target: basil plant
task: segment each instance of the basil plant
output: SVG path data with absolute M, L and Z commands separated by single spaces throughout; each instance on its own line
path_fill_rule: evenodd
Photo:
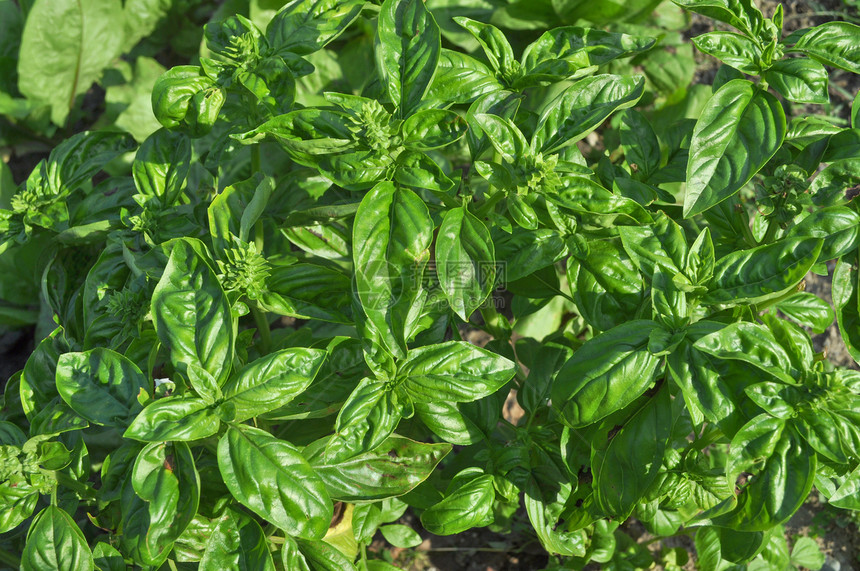
M 639 2 L 633 23 L 571 2 L 544 2 L 552 27 L 517 17 L 518 1 L 485 13 L 454 2 L 411 0 L 289 0 L 263 24 L 237 13 L 206 26 L 199 61 L 166 70 L 155 83 L 150 102 L 160 127 L 142 141 L 110 129 L 70 135 L 36 166 L 0 214 L 0 267 L 26 267 L 27 280 L 0 274 L 0 319 L 5 326 L 36 325 L 37 343 L 24 368 L 6 383 L 0 416 L 0 562 L 20 569 L 395 570 L 371 545 L 378 530 L 390 545 L 415 548 L 424 538 L 481 528 L 533 538 L 547 552 L 548 569 L 580 569 L 590 562 L 616 569 L 649 568 L 655 559 L 619 526 L 632 517 L 657 537 L 692 536 L 700 569 L 784 569 L 809 559 L 788 551 L 783 527 L 814 489 L 833 507 L 860 510 L 860 372 L 832 365 L 810 339 L 836 322 L 851 358 L 860 362 L 860 207 L 860 101 L 829 112 L 828 76 L 834 68 L 860 74 L 860 27 L 837 21 L 785 34 L 781 6 L 767 18 L 750 0 Z M 696 49 L 722 62 L 712 84 L 667 87 L 653 67 L 675 62 L 692 73 L 692 47 L 662 49 L 677 34 L 659 28 L 686 10 L 718 21 L 717 30 L 692 38 Z M 804 289 L 810 272 L 832 283 L 832 302 Z M 25 287 L 34 298 L 7 296 Z M 407 509 L 416 525 L 401 525 Z

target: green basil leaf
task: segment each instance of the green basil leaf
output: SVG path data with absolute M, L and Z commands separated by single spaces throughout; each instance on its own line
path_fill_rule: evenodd
M 612 75 L 598 75 L 580 80 L 570 87 L 551 103 L 539 118 L 538 125 L 531 142 L 532 148 L 545 154 L 555 152 L 583 138 L 616 111 L 634 106 L 643 95 L 645 80 L 639 77 L 624 77 Z
M 661 160 L 661 152 L 657 137 L 650 123 L 641 113 L 629 108 L 622 116 L 622 123 L 619 131 L 620 139 L 625 155 L 628 164 L 634 172 L 640 173 L 645 179 L 658 170 Z
M 229 302 L 212 268 L 195 250 L 197 246 L 189 239 L 183 239 L 174 243 L 166 268 L 152 295 L 151 308 L 154 324 L 160 340 L 169 349 L 171 362 L 178 371 L 184 373 L 188 363 L 193 363 L 203 368 L 222 384 L 229 375 L 232 364 L 234 348 L 235 326 Z
M 624 424 L 620 431 L 612 437 L 605 451 L 593 450 L 592 470 L 595 475 L 594 485 L 596 502 L 606 514 L 623 519 L 629 516 L 636 504 L 640 502 L 660 471 L 666 446 L 671 434 L 674 421 L 669 391 L 665 387 Z
M 143 410 L 134 420 L 125 432 L 124 437 L 147 442 L 197 440 L 211 436 L 217 432 L 220 425 L 220 420 L 212 406 L 203 399 L 186 395 L 182 396 L 163 398 L 150 403 Z
M 387 349 L 395 355 L 404 356 L 412 325 L 412 313 L 423 306 L 421 283 L 432 239 L 433 225 L 426 205 L 414 192 L 404 189 L 397 189 L 392 183 L 380 183 L 365 196 L 356 214 L 356 223 L 353 229 L 353 259 L 355 267 L 355 287 L 364 312 L 380 332 Z
M 543 63 L 555 60 L 563 60 L 571 66 L 571 75 L 575 70 L 604 65 L 615 59 L 634 56 L 650 49 L 656 43 L 653 38 L 579 27 L 566 26 L 549 30 L 525 48 L 522 59 L 524 69 L 526 74 L 534 73 Z
M 457 141 L 466 133 L 467 125 L 460 115 L 452 111 L 437 109 L 429 109 L 419 111 L 407 118 L 402 124 L 403 143 L 406 147 L 414 150 L 423 151 L 447 146 Z
M 422 543 L 423 539 L 417 532 L 410 527 L 400 524 L 392 524 L 380 527 L 379 530 L 382 534 L 385 540 L 396 547 L 405 548 L 409 548 L 416 547 Z
M 122 554 L 114 547 L 107 543 L 102 542 L 98 542 L 93 550 L 93 554 L 96 571 L 126 571 L 127 568 Z
M 489 139 L 480 128 L 476 119 L 476 115 L 488 115 L 500 117 L 512 121 L 522 100 L 522 96 L 513 92 L 501 90 L 486 94 L 474 101 L 467 112 L 467 119 L 471 127 L 467 132 L 467 140 L 473 158 L 477 158 L 492 146 Z
M 403 437 L 392 435 L 376 448 L 344 460 L 334 461 L 328 459 L 324 453 L 325 441 L 318 445 L 316 452 L 313 444 L 304 450 L 304 454 L 317 475 L 324 483 L 332 499 L 351 503 L 376 501 L 405 494 L 429 477 L 437 465 L 451 450 L 451 445 L 446 443 L 428 444 L 413 441 Z
M 27 540 L 21 558 L 21 569 L 25 571 L 40 571 L 46 569 L 74 569 L 84 571 L 94 571 L 94 560 L 83 533 L 68 513 L 56 506 L 50 505 L 44 509 L 34 518 L 27 536 Z
M 651 279 L 658 267 L 671 274 L 684 270 L 687 257 L 688 247 L 682 228 L 668 216 L 662 214 L 655 217 L 654 225 L 641 227 L 633 226 L 620 226 L 618 230 L 624 248 L 634 263 L 641 271 L 645 279 Z
M 793 367 L 791 358 L 768 329 L 755 323 L 739 322 L 729 325 L 697 340 L 694 345 L 696 349 L 722 359 L 738 359 L 755 366 L 789 384 L 798 384 L 801 379 L 801 372 Z
M 90 0 L 83 2 L 72 0 L 42 1 L 34 3 L 24 27 L 18 60 L 18 86 L 22 94 L 29 99 L 49 105 L 51 109 L 51 120 L 58 125 L 64 125 L 78 95 L 85 93 L 122 49 L 124 20 L 120 0 Z
M 381 9 L 378 23 L 377 54 L 377 68 L 391 100 L 398 108 L 402 118 L 408 117 L 421 106 L 425 91 L 431 83 L 441 53 L 441 39 L 440 30 L 432 15 L 421 0 L 385 0 Z
M 200 571 L 220 571 L 226 569 L 252 569 L 262 571 L 274 571 L 275 567 L 263 530 L 257 522 L 243 513 L 229 508 L 218 520 L 206 544 L 206 549 L 200 561 Z
M 828 82 L 828 74 L 823 65 L 814 60 L 806 58 L 789 58 L 778 61 L 761 75 L 777 92 L 790 101 L 801 103 L 824 104 L 829 103 Z
M 754 474 L 750 483 L 744 487 L 737 499 L 737 505 L 730 513 L 713 518 L 713 524 L 741 531 L 766 531 L 777 525 L 784 523 L 799 509 L 807 497 L 812 487 L 816 468 L 816 455 L 810 453 L 801 440 L 790 430 L 785 430 L 773 448 L 772 453 L 767 454 L 764 466 L 759 473 Z
M 157 81 L 152 92 L 152 109 L 159 122 L 168 129 L 180 127 L 188 132 L 189 136 L 196 138 L 207 134 L 212 128 L 226 99 L 226 93 L 197 66 L 176 66 L 164 73 Z
M 191 156 L 191 142 L 184 134 L 160 129 L 145 139 L 136 155 L 132 169 L 135 185 L 139 192 L 150 197 L 158 197 L 162 199 L 165 206 L 174 205 L 181 192 L 190 168 Z
M 312 541 L 298 540 L 297 543 L 303 557 L 309 567 L 310 571 L 357 571 L 356 567 L 350 559 L 345 555 L 335 546 L 325 541 Z M 292 570 L 293 567 L 286 567 Z
M 432 402 L 440 400 L 451 402 L 470 402 L 491 394 L 497 391 L 513 377 L 516 367 L 514 363 L 504 357 L 465 342 L 457 341 L 443 343 L 414 349 L 408 352 L 405 360 L 398 366 L 397 377 L 399 381 L 398 390 L 409 396 L 414 402 Z
M 137 400 L 142 390 L 146 394 L 147 381 L 140 369 L 130 360 L 123 355 L 105 348 L 97 348 L 83 353 L 67 353 L 60 356 L 57 367 L 56 379 L 58 392 L 65 402 L 76 412 L 86 419 L 96 424 L 122 428 L 127 427 L 142 408 Z
M 483 63 L 470 56 L 457 51 L 442 48 L 433 80 L 425 94 L 422 106 L 427 107 L 444 107 L 453 103 L 461 103 L 468 104 L 482 96 L 502 90 L 502 86 L 488 67 Z
M 484 303 L 494 287 L 496 274 L 494 246 L 489 232 L 484 224 L 464 207 L 451 210 L 446 214 L 438 231 L 435 248 L 436 271 L 443 290 L 452 308 L 464 321 L 468 321 L 470 315 Z
M 754 303 L 778 297 L 795 287 L 803 278 L 816 261 L 824 241 L 813 238 L 798 237 L 785 239 L 778 242 L 750 249 L 733 252 L 716 261 L 713 280 L 709 291 L 702 299 L 703 303 L 716 304 L 737 305 L 743 303 Z
M 757 37 L 763 26 L 764 19 L 762 14 L 751 0 L 671 0 L 676 4 L 683 8 L 729 24 L 742 32 L 747 36 L 753 38 Z
M 420 519 L 422 524 L 427 531 L 437 535 L 451 535 L 463 532 L 474 527 L 483 527 L 492 523 L 494 519 L 492 508 L 493 501 L 495 494 L 492 475 L 482 475 L 463 483 L 450 493 L 446 495 L 444 499 L 423 512 Z
M 141 450 L 134 463 L 130 482 L 125 485 L 122 502 L 124 527 L 121 541 L 128 551 L 136 553 L 138 562 L 148 565 L 160 566 L 170 554 L 174 543 L 196 515 L 200 498 L 200 479 L 188 444 L 179 443 L 152 443 Z
M 760 61 L 762 57 L 762 53 L 756 42 L 744 36 L 735 33 L 722 31 L 714 31 L 692 38 L 693 42 L 700 51 L 716 58 L 725 64 L 741 72 L 752 75 L 758 75 L 760 71 Z
M 507 78 L 513 78 L 518 70 L 519 66 L 515 59 L 512 47 L 503 33 L 494 26 L 464 17 L 454 17 L 454 21 L 469 32 L 478 42 L 491 65 L 498 75 Z
M 355 388 L 346 400 L 339 412 L 335 426 L 335 435 L 327 444 L 326 456 L 334 460 L 348 458 L 358 453 L 370 451 L 380 446 L 395 430 L 402 416 L 404 404 L 385 382 L 380 382 L 365 378 Z
M 697 122 L 690 145 L 690 158 L 687 168 L 687 187 L 684 205 L 684 216 L 689 217 L 703 212 L 733 195 L 755 175 L 780 148 L 786 132 L 786 123 L 784 111 L 775 97 L 746 80 L 732 80 L 721 87 L 709 100 Z
M 834 206 L 817 209 L 789 230 L 786 237 L 804 237 L 819 238 L 823 240 L 822 248 L 817 259 L 817 263 L 824 262 L 841 257 L 856 248 L 860 234 L 860 216 L 848 207 Z
M 857 269 L 857 256 L 853 255 L 848 259 L 842 259 L 837 263 L 832 280 L 832 297 L 840 332 L 847 349 L 854 360 L 860 363 L 860 273 Z
M 552 391 L 553 406 L 557 408 L 564 423 L 572 428 L 587 426 L 627 406 L 642 394 L 652 382 L 659 360 L 647 350 L 649 335 L 660 325 L 650 320 L 632 320 L 598 335 L 586 342 L 561 369 L 556 376 Z
M 774 307 L 798 324 L 808 327 L 815 333 L 823 333 L 833 322 L 835 318 L 834 312 L 830 305 L 815 294 L 805 292 L 801 292 L 777 303 Z
M 515 164 L 525 157 L 534 155 L 524 136 L 512 119 L 484 114 L 472 115 L 472 119 L 498 153 L 505 162 Z
M 860 29 L 857 25 L 846 22 L 828 22 L 811 29 L 803 34 L 797 41 L 792 49 L 803 53 L 820 61 L 825 64 L 837 67 L 855 73 L 860 73 Z
M 325 359 L 325 352 L 317 349 L 292 348 L 275 352 L 260 358 L 245 367 L 224 385 L 223 392 L 225 400 L 235 406 L 235 421 L 240 422 L 276 409 L 286 404 L 310 385 Z
M 342 34 L 359 15 L 365 4 L 365 0 L 291 0 L 273 18 L 266 29 L 266 38 L 271 48 L 278 54 L 290 53 L 305 55 L 318 51 Z
M 272 436 L 267 432 L 247 426 L 231 426 L 220 440 L 218 446 L 218 465 L 225 484 L 235 498 L 247 508 L 292 536 L 319 539 L 325 535 L 333 514 L 331 500 L 323 482 L 314 472 L 312 468 L 293 446 Z

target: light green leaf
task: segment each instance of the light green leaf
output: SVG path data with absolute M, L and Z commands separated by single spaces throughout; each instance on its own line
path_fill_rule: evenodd
M 727 82 L 710 98 L 696 124 L 690 146 L 690 158 L 687 168 L 687 187 L 684 205 L 684 217 L 690 217 L 703 212 L 734 194 L 760 170 L 780 147 L 786 132 L 785 115 L 781 105 L 775 97 L 757 87 L 750 81 L 739 79 Z

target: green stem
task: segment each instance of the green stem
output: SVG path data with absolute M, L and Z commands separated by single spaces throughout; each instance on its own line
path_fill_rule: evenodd
M 260 152 L 259 145 L 255 144 L 250 147 L 251 159 L 251 167 L 252 175 L 256 173 L 261 171 L 261 165 Z
M 13 554 L 5 550 L 0 549 L 0 562 L 2 562 L 14 569 L 20 568 L 21 562 L 20 558 Z
M 270 351 L 271 343 L 271 336 L 269 324 L 263 312 L 250 303 L 249 306 L 259 333 L 261 341 L 261 353 L 266 354 Z
M 476 216 L 479 218 L 483 218 L 489 214 L 495 206 L 506 194 L 502 191 L 498 191 L 491 196 L 477 209 Z
M 87 485 L 72 478 L 67 474 L 60 472 L 54 472 L 58 484 L 74 491 L 80 496 L 84 498 L 93 500 L 97 499 L 97 493 Z
M 499 340 L 506 341 L 510 340 L 511 329 L 510 324 L 504 316 L 500 315 L 492 305 L 488 305 L 480 308 L 480 312 L 484 320 L 487 331 L 495 338 Z

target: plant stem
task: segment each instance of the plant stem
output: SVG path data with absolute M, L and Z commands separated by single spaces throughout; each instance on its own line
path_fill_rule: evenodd
M 19 569 L 21 562 L 20 558 L 13 554 L 5 550 L 0 549 L 0 562 L 2 562 L 14 569 Z
M 249 304 L 249 306 L 259 333 L 261 341 L 261 351 L 264 355 L 269 352 L 271 345 L 271 336 L 269 324 L 263 312 L 253 305 Z
M 66 474 L 61 472 L 55 472 L 55 476 L 58 483 L 72 490 L 82 497 L 95 500 L 97 496 L 96 492 L 88 486 L 72 478 Z
M 490 213 L 495 206 L 504 196 L 504 192 L 500 191 L 497 191 L 484 202 L 477 210 L 476 215 L 479 218 L 483 218 Z
M 250 147 L 251 159 L 251 167 L 252 175 L 256 173 L 261 171 L 261 164 L 259 144 L 255 144 Z

